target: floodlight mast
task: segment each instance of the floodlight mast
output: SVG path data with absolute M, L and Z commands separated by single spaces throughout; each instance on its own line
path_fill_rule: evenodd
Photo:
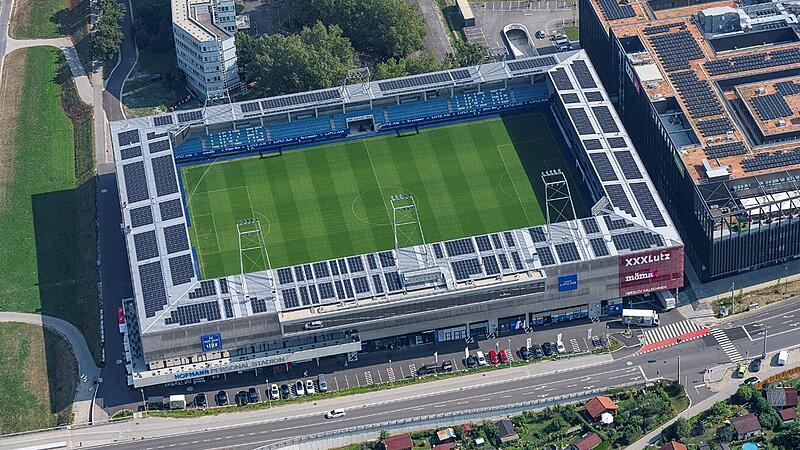
M 400 255 L 400 249 L 417 245 L 421 245 L 423 249 L 423 260 L 425 267 L 431 267 L 433 262 L 427 246 L 419 217 L 416 203 L 413 195 L 409 193 L 394 195 L 390 196 L 390 202 L 392 209 L 392 225 L 394 237 L 395 251 Z M 420 242 L 415 239 L 415 233 L 418 233 Z

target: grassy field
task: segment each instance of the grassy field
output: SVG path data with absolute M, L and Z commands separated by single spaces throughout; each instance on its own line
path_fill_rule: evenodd
M 567 167 L 543 114 L 534 113 L 420 130 L 419 134 L 382 136 L 289 152 L 279 157 L 242 159 L 182 168 L 182 175 L 191 221 L 190 232 L 205 278 L 240 272 L 237 221 L 254 217 L 260 220 L 272 266 L 276 267 L 392 248 L 394 243 L 391 221 L 390 195 L 413 193 L 426 241 L 432 242 L 544 223 L 541 170 Z M 420 235 L 413 233 L 402 245 L 416 244 Z M 247 272 L 262 267 L 245 267 Z
M 55 38 L 68 35 L 72 21 L 69 11 L 71 0 L 15 0 L 10 30 L 10 36 L 17 39 L 40 39 Z
M 91 110 L 78 101 L 60 52 L 52 48 L 37 47 L 11 53 L 5 60 L 0 113 L 4 126 L 0 132 L 0 214 L 0 235 L 4 237 L 0 250 L 0 310 L 47 314 L 67 320 L 81 329 L 95 356 L 99 356 L 99 306 L 96 288 L 96 237 Z
M 57 335 L 38 326 L 14 323 L 2 323 L 0 327 L 0 434 L 52 427 L 70 421 L 72 404 L 78 372 L 77 362 L 67 342 Z

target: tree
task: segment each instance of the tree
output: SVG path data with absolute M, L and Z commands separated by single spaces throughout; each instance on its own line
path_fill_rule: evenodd
M 715 436 L 717 441 L 721 443 L 726 443 L 731 442 L 734 438 L 734 431 L 732 425 L 726 424 L 717 429 Z
M 684 441 L 688 439 L 691 435 L 691 427 L 689 421 L 682 417 L 680 417 L 675 421 L 674 425 L 674 429 L 675 437 L 680 441 Z
M 642 435 L 644 431 L 639 427 L 635 425 L 631 426 L 627 426 L 622 432 L 621 440 L 623 445 L 630 445 L 637 441 Z
M 563 429 L 567 428 L 567 422 L 563 418 L 559 417 L 555 417 L 546 427 L 545 425 L 544 431 L 551 434 L 559 431 Z
M 431 55 L 426 53 L 415 57 L 410 57 L 398 59 L 391 58 L 384 62 L 377 64 L 373 79 L 378 80 L 438 71 L 446 68 L 436 58 Z
M 253 83 L 253 89 L 259 95 L 276 95 L 332 87 L 341 83 L 349 69 L 353 67 L 354 52 L 347 38 L 343 37 L 340 28 L 334 25 L 327 26 L 318 21 L 313 26 L 303 28 L 299 34 L 286 36 L 280 35 L 263 35 L 256 38 L 252 38 L 241 33 L 237 35 L 237 56 L 241 77 L 248 83 Z
M 796 448 L 794 449 L 800 448 L 800 422 L 795 422 L 791 427 L 775 435 L 773 442 L 778 448 L 783 448 L 787 449 Z
M 479 64 L 487 53 L 485 48 L 481 45 L 461 40 L 454 40 L 453 45 L 454 53 L 447 55 L 446 62 L 449 67 L 454 68 L 470 66 Z
M 768 428 L 774 431 L 778 431 L 780 429 L 782 422 L 780 418 L 773 408 L 772 410 L 766 411 L 760 414 L 758 418 L 760 422 L 763 427 Z
M 102 60 L 109 60 L 115 58 L 117 55 L 123 39 L 123 34 L 120 23 L 125 13 L 125 10 L 121 3 L 111 0 L 98 0 L 98 6 L 101 13 L 93 28 L 92 47 L 95 55 Z
M 486 421 L 482 426 L 483 430 L 486 434 L 487 436 L 491 437 L 495 437 L 497 436 L 498 428 L 496 423 L 492 421 Z
M 170 2 L 167 0 L 150 0 L 142 2 L 135 2 L 134 19 L 134 26 L 136 43 L 140 51 L 153 52 L 162 52 L 167 51 L 174 46 L 172 36 L 173 33 Z
M 382 441 L 386 440 L 389 436 L 389 434 L 387 430 L 383 429 L 381 429 L 379 433 L 379 439 Z
M 738 389 L 734 397 L 734 401 L 738 404 L 745 404 L 751 402 L 757 393 L 755 389 L 752 385 L 742 384 Z

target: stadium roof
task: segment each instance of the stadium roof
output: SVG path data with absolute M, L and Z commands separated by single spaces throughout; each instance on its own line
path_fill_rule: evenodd
M 571 97 L 568 108 L 573 130 L 582 138 L 592 164 L 611 203 L 604 215 L 528 229 L 521 229 L 425 245 L 349 257 L 210 280 L 199 280 L 195 258 L 190 248 L 180 188 L 169 135 L 177 123 L 191 121 L 181 114 L 195 114 L 199 121 L 229 119 L 241 105 L 210 108 L 211 116 L 204 116 L 200 110 L 114 122 L 110 126 L 136 305 L 142 334 L 210 321 L 279 312 L 285 321 L 311 314 L 310 305 L 323 314 L 327 304 L 338 309 L 363 306 L 376 302 L 396 301 L 547 277 L 548 268 L 567 262 L 584 261 L 681 245 L 680 240 L 644 168 L 584 51 L 504 63 L 462 69 L 471 74 L 471 82 L 477 84 L 489 78 L 525 77 L 532 72 L 549 71 L 558 95 Z M 439 72 L 439 78 L 426 80 L 412 88 L 422 91 L 444 79 L 442 73 L 452 78 L 441 83 L 455 83 L 450 72 Z M 352 90 L 377 95 L 364 85 L 346 86 L 345 98 Z M 414 77 L 379 82 L 392 89 Z M 154 125 L 157 117 L 173 117 L 173 124 Z M 275 98 L 257 101 L 273 104 Z M 522 67 L 516 73 L 507 66 Z M 554 63 L 543 67 L 541 60 Z

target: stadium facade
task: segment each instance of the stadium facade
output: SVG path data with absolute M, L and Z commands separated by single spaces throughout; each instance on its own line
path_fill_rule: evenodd
M 123 302 L 127 332 L 125 337 L 131 384 L 139 387 L 327 357 L 355 358 L 361 352 L 513 332 L 544 324 L 619 313 L 624 297 L 675 289 L 683 285 L 683 244 L 585 52 L 570 52 L 328 89 L 110 123 L 134 297 Z M 594 215 L 532 228 L 505 230 L 494 233 L 212 279 L 202 279 L 188 236 L 186 207 L 176 164 L 275 152 L 334 139 L 352 139 L 415 126 L 470 119 L 530 108 L 549 108 L 565 143 L 565 156 L 582 173 L 584 195 L 592 201 Z
M 171 0 L 173 31 L 176 52 L 177 66 L 184 72 L 189 88 L 197 95 L 203 99 L 236 86 L 240 83 L 238 72 L 235 43 L 236 23 L 235 5 L 233 0 Z
M 592 60 L 652 178 L 687 244 L 687 253 L 701 280 L 715 279 L 800 257 L 800 209 L 798 131 L 798 75 L 800 71 L 800 39 L 797 33 L 796 5 L 790 2 L 719 2 L 659 0 L 627 3 L 610 0 L 580 0 L 580 41 Z

